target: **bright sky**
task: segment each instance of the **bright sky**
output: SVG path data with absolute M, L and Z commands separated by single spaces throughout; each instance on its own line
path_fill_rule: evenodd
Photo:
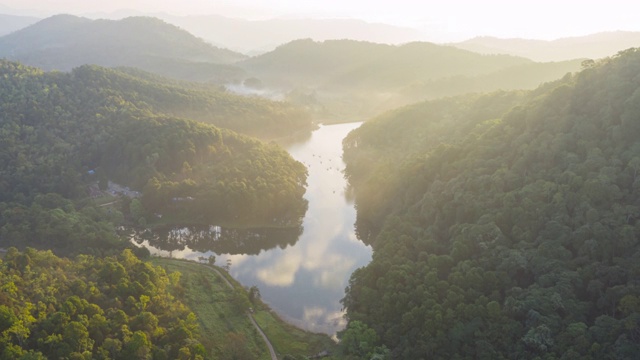
M 166 12 L 179 15 L 196 14 L 214 14 L 251 19 L 277 17 L 355 18 L 364 20 L 417 28 L 423 31 L 433 40 L 445 40 L 462 39 L 478 35 L 548 39 L 570 36 L 584 35 L 596 32 L 622 30 L 640 31 L 638 16 L 640 12 L 640 2 L 632 0 L 591 1 L 587 0 L 445 0 L 438 1 L 428 0 L 225 0 L 0 0 L 0 4 L 13 9 L 39 11 L 40 16 L 63 12 L 80 15 L 97 12 L 111 12 L 122 9 L 132 9 L 147 12 Z M 1 5 L 0 12 L 8 13 Z

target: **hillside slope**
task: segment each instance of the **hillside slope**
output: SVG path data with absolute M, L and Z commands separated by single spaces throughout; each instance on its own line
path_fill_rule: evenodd
M 320 119 L 348 119 L 363 120 L 387 110 L 422 100 L 475 92 L 534 88 L 543 82 L 555 80 L 567 73 L 580 70 L 581 60 L 552 63 L 537 63 L 524 58 L 504 55 L 483 55 L 452 47 L 426 43 L 411 43 L 397 46 L 345 40 L 317 42 L 308 39 L 295 41 L 281 46 L 272 52 L 248 59 L 237 64 L 250 74 L 262 80 L 266 87 L 285 90 L 292 101 L 312 109 Z
M 105 183 L 107 179 L 129 186 L 143 193 L 137 204 L 123 209 L 132 220 L 142 225 L 156 213 L 183 217 L 203 223 L 230 222 L 258 226 L 298 226 L 306 210 L 306 201 L 302 197 L 305 191 L 306 168 L 275 144 L 267 144 L 228 130 L 150 110 L 148 104 L 124 91 L 119 93 L 116 80 L 108 87 L 114 71 L 84 66 L 70 73 L 46 72 L 3 60 L 0 64 L 0 100 L 0 143 L 4 144 L 0 152 L 0 240 L 5 245 L 24 245 L 30 243 L 49 248 L 55 245 L 74 252 L 81 246 L 97 246 L 108 231 L 92 230 L 100 235 L 82 245 L 84 219 L 118 218 L 116 213 L 102 217 L 95 210 L 80 214 L 65 199 L 80 200 L 87 197 L 89 184 L 98 182 Z M 187 203 L 175 203 L 174 198 L 189 198 Z
M 110 67 L 119 66 L 131 66 L 173 77 L 191 80 L 225 82 L 242 78 L 242 71 L 228 64 L 244 59 L 243 55 L 227 50 L 214 47 L 183 30 L 155 18 L 133 17 L 117 21 L 107 20 L 92 20 L 69 15 L 57 15 L 38 22 L 26 28 L 0 38 L 0 56 L 47 70 L 60 70 L 67 71 L 84 64 L 93 64 Z
M 640 51 L 631 49 L 592 65 L 577 75 L 568 77 L 524 94 L 498 93 L 477 98 L 459 98 L 419 104 L 370 122 L 352 133 L 345 142 L 347 173 L 355 187 L 359 219 L 358 232 L 368 234 L 375 251 L 371 264 L 353 274 L 344 302 L 352 331 L 374 330 L 379 341 L 373 345 L 385 345 L 396 358 L 525 359 L 635 359 L 640 351 L 640 287 L 637 280 L 640 273 L 640 193 L 637 174 L 640 162 L 640 78 Z

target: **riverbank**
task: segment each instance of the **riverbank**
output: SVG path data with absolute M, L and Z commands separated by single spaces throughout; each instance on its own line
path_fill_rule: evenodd
M 154 257 L 149 260 L 155 266 L 161 266 L 169 273 L 178 271 L 182 274 L 180 281 L 182 292 L 177 295 L 194 311 L 200 322 L 202 342 L 214 359 L 231 351 L 240 351 L 239 347 L 243 347 L 259 359 L 272 359 L 262 338 L 246 315 L 248 310 L 252 308 L 254 318 L 273 346 L 279 358 L 289 355 L 296 356 L 311 356 L 323 351 L 334 353 L 337 346 L 330 337 L 324 334 L 316 334 L 296 328 L 280 319 L 268 306 L 258 299 L 251 302 L 247 290 L 222 269 L 217 268 L 221 275 L 217 274 L 211 266 L 190 261 L 177 259 Z M 232 285 L 234 289 L 230 289 L 220 275 L 224 276 Z

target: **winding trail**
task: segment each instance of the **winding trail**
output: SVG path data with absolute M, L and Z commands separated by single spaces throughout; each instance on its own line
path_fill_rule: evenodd
M 278 360 L 274 349 L 267 336 L 266 335 L 257 323 L 253 317 L 252 313 L 246 313 L 251 322 L 262 337 L 269 350 L 270 354 L 272 360 Z M 220 276 L 228 286 L 231 289 L 235 291 L 234 287 L 222 273 L 217 269 L 211 266 L 205 265 L 210 268 Z
M 204 265 L 210 267 L 211 269 L 219 275 L 228 286 L 230 288 L 233 290 L 235 290 L 233 286 L 223 274 L 217 269 L 213 267 L 206 265 Z
M 262 330 L 253 317 L 252 313 L 247 313 L 247 315 L 254 326 L 258 331 L 262 337 L 266 344 L 269 350 L 271 357 L 272 360 L 278 360 L 274 349 L 267 337 L 265 333 Z

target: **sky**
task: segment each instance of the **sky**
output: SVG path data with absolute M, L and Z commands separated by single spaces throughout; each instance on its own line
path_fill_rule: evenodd
M 443 40 L 462 39 L 478 36 L 514 37 L 551 40 L 562 37 L 586 35 L 597 32 L 623 30 L 640 31 L 640 21 L 636 20 L 640 9 L 640 2 L 629 0 L 592 1 L 586 0 L 519 0 L 448 0 L 444 1 L 392 0 L 381 1 L 369 0 L 148 0 L 0 0 L 0 13 L 17 13 L 11 9 L 32 11 L 28 14 L 46 16 L 62 12 L 80 15 L 94 15 L 101 12 L 108 13 L 124 9 L 136 10 L 146 12 L 165 12 L 178 15 L 213 14 L 256 20 L 276 17 L 293 18 L 351 18 L 416 28 L 422 31 L 432 40 Z

